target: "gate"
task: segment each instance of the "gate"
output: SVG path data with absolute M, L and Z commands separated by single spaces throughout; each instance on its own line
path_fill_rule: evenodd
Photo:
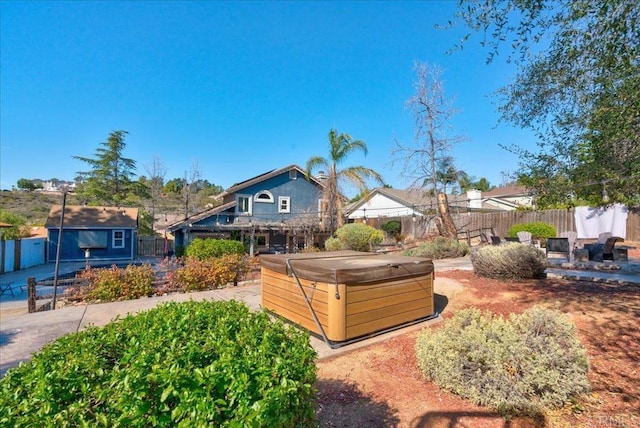
M 161 237 L 138 237 L 137 254 L 139 256 L 162 256 L 174 254 L 174 240 Z

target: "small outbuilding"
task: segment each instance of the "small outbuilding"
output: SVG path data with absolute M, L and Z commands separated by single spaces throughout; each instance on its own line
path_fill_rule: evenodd
M 139 212 L 137 208 L 108 207 L 100 206 L 66 206 L 64 212 L 60 249 L 58 245 L 62 208 L 59 204 L 51 208 L 45 226 L 48 232 L 48 243 L 47 260 L 51 262 L 56 260 L 58 250 L 60 250 L 60 261 L 123 261 L 135 259 L 136 248 Z

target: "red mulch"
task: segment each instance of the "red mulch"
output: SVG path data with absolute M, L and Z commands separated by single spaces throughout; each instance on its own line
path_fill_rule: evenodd
M 470 271 L 439 272 L 437 277 L 454 279 L 464 286 L 464 290 L 448 299 L 443 296 L 436 296 L 445 319 L 462 308 L 474 307 L 502 314 L 521 312 L 534 305 L 556 308 L 572 317 L 590 359 L 589 377 L 594 391 L 569 408 L 549 412 L 536 418 L 521 418 L 507 421 L 492 410 L 474 405 L 424 380 L 417 365 L 414 346 L 418 331 L 414 330 L 382 342 L 329 359 L 318 361 L 319 383 L 318 418 L 321 426 L 336 427 L 364 426 L 369 427 L 623 427 L 640 426 L 640 286 L 619 286 L 597 283 L 550 279 L 513 283 L 480 278 Z M 640 250 L 634 250 L 630 257 L 638 257 Z M 440 322 L 427 328 L 439 328 Z

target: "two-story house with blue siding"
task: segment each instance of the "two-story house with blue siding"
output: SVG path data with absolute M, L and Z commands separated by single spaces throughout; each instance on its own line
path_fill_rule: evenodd
M 61 214 L 62 208 L 59 204 L 51 208 L 45 226 L 48 231 L 48 242 L 47 261 L 55 261 L 60 250 L 60 261 L 106 261 L 133 260 L 136 255 L 136 249 L 139 212 L 137 208 L 126 208 L 93 206 L 65 206 L 62 231 L 62 239 L 58 248 Z
M 275 253 L 294 252 L 302 249 L 322 246 L 328 235 L 321 230 L 324 217 L 323 209 L 326 205 L 322 199 L 323 182 L 319 179 L 314 177 L 305 178 L 305 171 L 296 165 L 291 165 L 284 168 L 273 170 L 242 182 L 233 185 L 215 198 L 221 205 L 202 212 L 170 225 L 167 229 L 174 235 L 176 247 L 180 246 L 187 247 L 192 240 L 198 238 L 224 238 L 241 240 L 247 244 L 248 250 L 252 253 Z

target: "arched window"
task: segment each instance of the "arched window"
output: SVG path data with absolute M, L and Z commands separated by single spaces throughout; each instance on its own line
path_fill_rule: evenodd
M 254 195 L 254 202 L 270 203 L 274 203 L 274 198 L 272 194 L 268 191 L 264 190 L 259 192 Z

